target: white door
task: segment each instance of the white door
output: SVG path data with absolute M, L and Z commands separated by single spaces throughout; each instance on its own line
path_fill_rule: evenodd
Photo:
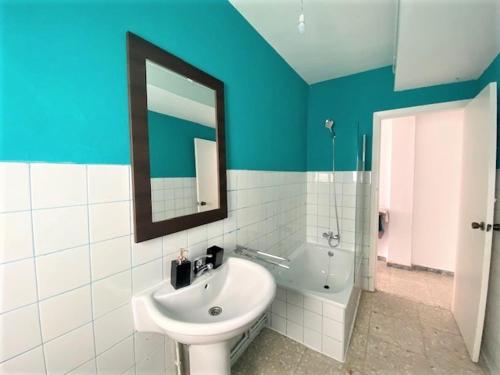
M 459 218 L 459 242 L 456 260 L 454 296 L 452 310 L 472 360 L 477 362 L 479 357 L 485 313 L 489 276 L 492 240 L 492 231 L 495 197 L 496 147 L 497 134 L 496 115 L 496 84 L 492 83 L 483 89 L 479 95 L 468 103 L 464 111 L 464 137 L 461 202 Z
M 217 163 L 217 146 L 216 142 L 202 139 L 194 138 L 195 156 L 196 180 L 197 190 L 198 212 L 202 212 L 219 208 L 218 176 Z

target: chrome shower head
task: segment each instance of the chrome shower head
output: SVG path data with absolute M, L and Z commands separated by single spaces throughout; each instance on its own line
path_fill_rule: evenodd
M 325 122 L 325 127 L 331 131 L 332 131 L 332 129 L 334 125 L 334 121 L 330 119 L 327 119 Z
M 327 128 L 333 136 L 335 136 L 334 129 L 334 124 L 335 124 L 333 120 L 332 119 L 328 119 L 326 120 L 325 121 L 325 128 Z

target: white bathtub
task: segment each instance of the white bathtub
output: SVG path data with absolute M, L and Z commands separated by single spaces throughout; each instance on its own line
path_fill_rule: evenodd
M 257 261 L 269 270 L 274 276 L 278 285 L 277 295 L 270 309 L 271 323 L 271 328 L 311 348 L 335 359 L 343 362 L 347 351 L 361 290 L 353 287 L 354 275 L 353 271 L 354 257 L 353 251 L 338 249 L 332 249 L 314 244 L 305 244 L 290 255 L 290 269 L 286 269 L 263 262 Z M 329 262 L 331 262 L 328 283 L 329 289 L 324 289 Z M 333 258 L 328 255 L 329 251 L 333 252 Z
M 353 251 L 338 249 L 332 249 L 313 244 L 307 244 L 296 250 L 289 258 L 290 260 L 289 269 L 266 265 L 271 271 L 275 277 L 278 284 L 286 288 L 293 289 L 302 293 L 311 295 L 344 306 L 348 303 L 352 288 L 354 279 L 353 267 L 354 261 L 353 257 L 354 255 Z M 333 253 L 333 257 L 329 257 L 328 253 Z M 329 274 L 327 268 L 330 262 Z M 324 288 L 327 284 L 328 289 Z

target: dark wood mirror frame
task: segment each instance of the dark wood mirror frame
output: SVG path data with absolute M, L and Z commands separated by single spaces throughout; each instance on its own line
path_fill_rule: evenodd
M 224 120 L 224 83 L 219 80 L 149 42 L 130 32 L 127 32 L 128 83 L 132 172 L 135 236 L 135 242 L 140 242 L 227 218 L 227 213 L 225 139 Z M 153 222 L 151 194 L 149 144 L 148 137 L 146 77 L 146 59 L 199 83 L 214 90 L 216 97 L 216 130 L 218 169 L 219 208 L 213 210 L 191 214 L 161 221 Z

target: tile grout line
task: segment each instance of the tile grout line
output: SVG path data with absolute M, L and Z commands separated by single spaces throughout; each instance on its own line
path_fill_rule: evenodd
M 31 163 L 28 163 L 28 178 L 29 198 L 31 229 L 32 248 L 33 256 L 33 261 L 35 282 L 36 298 L 36 303 L 38 315 L 39 328 L 40 340 L 40 344 L 42 352 L 44 369 L 46 375 L 48 373 L 46 359 L 45 347 L 43 343 L 43 336 L 41 314 L 39 295 L 38 275 L 37 264 L 35 255 L 36 251 L 35 249 L 34 228 L 34 224 L 32 206 L 32 188 L 31 167 Z
M 130 214 L 129 217 L 129 232 L 131 233 L 129 236 L 129 246 L 130 268 L 130 285 L 132 298 L 134 295 L 133 270 L 134 266 L 133 261 L 133 250 L 132 241 L 134 241 L 135 231 L 136 230 L 132 231 L 134 218 L 133 219 L 134 214 L 132 196 L 132 188 L 131 184 L 132 178 L 131 171 L 131 167 L 127 167 L 128 185 L 129 205 L 128 209 Z M 136 340 L 135 327 L 133 327 L 132 332 L 132 350 L 133 364 L 134 370 L 134 374 L 137 375 L 136 352 Z M 162 278 L 163 276 L 163 238 L 161 238 L 162 252 Z M 132 310 L 131 314 L 133 314 Z
M 91 247 L 89 244 L 88 248 L 89 270 L 90 286 L 91 302 L 90 300 L 92 330 L 93 342 L 93 349 L 94 357 L 96 360 L 95 368 L 96 366 L 96 372 L 98 372 L 97 367 L 97 355 L 96 334 L 95 330 L 94 307 L 93 279 L 92 266 L 92 254 Z M 87 217 L 87 237 L 90 244 L 90 237 L 91 239 L 90 230 L 90 205 L 88 204 L 89 200 L 89 178 L 88 167 L 89 166 L 85 165 L 85 173 L 86 195 L 86 199 L 87 203 L 86 207 Z

